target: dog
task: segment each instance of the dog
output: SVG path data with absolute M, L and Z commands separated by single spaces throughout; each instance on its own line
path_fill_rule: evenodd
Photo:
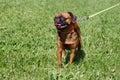
M 71 12 L 62 12 L 64 13 L 59 13 L 55 15 L 54 20 L 54 25 L 56 26 L 57 32 L 57 53 L 58 67 L 60 68 L 62 67 L 62 63 L 61 59 L 65 56 L 65 50 L 69 50 L 71 51 L 70 54 L 70 64 L 73 62 L 75 57 L 77 53 L 76 54 L 76 49 L 77 49 L 79 53 L 80 51 L 82 42 L 80 34 L 80 28 L 78 26 L 77 21 L 76 23 L 77 17 Z

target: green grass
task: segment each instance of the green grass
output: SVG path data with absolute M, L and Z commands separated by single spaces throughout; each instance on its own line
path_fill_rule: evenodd
M 78 25 L 81 29 L 81 35 L 83 43 L 82 50 L 84 53 L 77 64 L 75 63 L 71 65 L 64 65 L 64 69 L 58 70 L 57 66 L 56 51 L 56 30 L 53 23 L 53 19 L 55 14 L 59 12 L 65 12 L 70 11 L 74 13 L 78 18 L 78 19 L 83 17 L 87 15 L 90 15 L 106 8 L 110 7 L 119 2 L 119 0 L 74 0 L 76 1 L 70 0 L 0 0 L 0 80 L 57 80 L 55 79 L 62 80 L 119 80 L 120 78 L 120 6 L 117 7 L 113 9 L 103 13 L 93 18 Z

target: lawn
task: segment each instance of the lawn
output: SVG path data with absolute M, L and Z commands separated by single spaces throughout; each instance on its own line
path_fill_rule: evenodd
M 54 25 L 53 19 L 56 13 L 61 12 L 66 12 L 70 11 L 74 13 L 77 17 L 78 20 L 83 17 L 89 15 L 93 14 L 104 9 L 112 6 L 120 2 L 119 0 L 63 0 L 0 0 L 0 80 L 119 80 L 120 78 L 120 6 L 117 7 L 105 12 L 90 19 L 89 20 L 79 24 L 81 31 L 82 43 L 83 41 L 81 52 L 81 58 L 75 60 L 77 61 L 70 65 L 68 64 L 64 64 L 64 60 L 63 63 L 63 68 L 59 70 L 57 66 L 56 51 L 56 29 Z M 69 52 L 66 53 L 69 54 Z

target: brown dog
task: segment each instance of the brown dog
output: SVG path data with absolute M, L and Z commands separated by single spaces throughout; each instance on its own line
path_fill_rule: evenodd
M 65 54 L 65 49 L 66 49 L 71 51 L 70 58 L 70 63 L 72 63 L 76 54 L 75 51 L 76 53 L 76 49 L 77 47 L 79 52 L 80 51 L 81 45 L 81 43 L 80 30 L 76 21 L 76 18 L 78 17 L 74 16 L 71 12 L 67 12 L 65 13 L 59 13 L 55 16 L 54 21 L 54 23 L 57 29 L 57 55 L 58 65 L 60 68 L 62 64 L 61 60 L 62 56 L 63 58 Z

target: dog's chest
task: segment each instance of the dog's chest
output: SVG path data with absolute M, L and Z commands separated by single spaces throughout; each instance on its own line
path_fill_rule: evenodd
M 58 38 L 60 41 L 61 42 L 64 44 L 75 44 L 78 40 L 79 37 L 76 32 L 72 31 L 72 32 L 68 34 L 64 34 L 60 33 L 59 34 Z

